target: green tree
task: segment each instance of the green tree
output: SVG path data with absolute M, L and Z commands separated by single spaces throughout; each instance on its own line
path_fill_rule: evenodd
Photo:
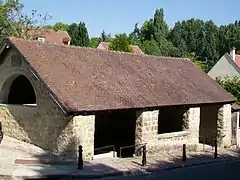
M 160 49 L 165 47 L 167 43 L 167 39 L 166 39 L 168 35 L 168 26 L 165 20 L 164 19 L 164 14 L 163 9 L 159 9 L 157 10 L 156 11 L 154 15 L 153 26 L 153 33 L 155 41 L 157 42 L 160 48 Z
M 140 31 L 141 31 L 138 27 L 138 23 L 136 23 L 134 27 L 134 28 L 133 32 L 129 34 L 129 39 L 131 44 L 134 45 L 140 45 L 141 41 L 140 40 Z
M 122 34 L 117 34 L 113 40 L 111 42 L 110 46 L 110 50 L 118 51 L 131 52 L 132 50 L 131 45 L 130 47 L 130 42 L 128 36 L 124 33 Z
M 100 42 L 110 42 L 111 40 L 112 39 L 110 34 L 108 34 L 103 30 L 101 33 L 100 38 Z
M 147 40 L 143 41 L 142 45 L 141 47 L 144 53 L 150 55 L 155 55 L 157 56 L 161 54 L 161 52 L 158 45 L 156 41 L 152 39 L 153 40 Z
M 98 48 L 96 47 L 98 46 L 100 42 L 100 38 L 98 37 L 92 37 L 90 40 L 90 47 L 94 48 Z
M 187 45 L 185 44 L 187 44 L 184 38 L 185 37 L 186 37 L 185 31 L 182 26 L 182 23 L 181 22 L 177 22 L 174 27 L 170 32 L 168 36 L 168 38 L 172 43 L 174 46 L 178 48 L 182 56 L 185 52 L 187 52 L 188 48 L 187 50 Z
M 148 40 L 148 41 L 153 39 L 154 38 L 153 29 L 153 19 L 151 19 L 146 21 L 145 21 L 141 28 L 140 29 L 139 38 L 141 42 L 142 44 L 143 42 Z
M 57 31 L 59 30 L 66 31 L 68 30 L 69 25 L 62 22 L 56 22 L 54 26 L 53 27 L 54 30 Z
M 19 0 L 9 0 L 5 1 L 0 1 L 0 39 L 2 40 L 8 36 L 12 36 L 19 37 L 27 39 L 31 39 L 33 34 L 37 34 L 32 32 L 36 30 L 39 34 L 40 33 L 39 29 L 43 27 L 46 22 L 52 17 L 47 14 L 41 14 L 36 10 L 32 10 L 32 12 L 31 16 L 22 13 L 22 10 L 24 6 L 20 2 Z
M 218 46 L 219 41 L 218 38 L 218 28 L 214 23 L 213 21 L 206 21 L 204 25 L 204 36 L 202 40 L 203 43 L 202 44 L 201 57 L 206 60 L 206 62 L 205 60 L 207 66 L 206 67 L 208 72 L 211 69 L 219 59 Z
M 197 66 L 204 71 L 206 71 L 206 64 L 204 61 L 203 62 L 201 57 L 196 55 L 194 52 L 190 53 L 185 52 L 183 56 L 184 57 L 189 59 Z
M 240 104 L 240 77 L 228 78 L 230 77 L 226 77 L 224 78 L 217 78 L 217 82 L 227 91 L 233 95 L 235 98 L 236 96 L 236 103 L 239 104 Z
M 89 37 L 87 29 L 84 22 L 80 22 L 79 24 L 74 23 L 69 26 L 68 31 L 69 34 L 71 38 L 71 45 L 84 47 L 88 47 L 90 42 L 89 39 Z

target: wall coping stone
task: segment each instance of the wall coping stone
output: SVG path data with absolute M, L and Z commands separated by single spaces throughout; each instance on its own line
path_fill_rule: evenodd
M 0 102 L 0 107 L 18 107 L 29 108 L 27 107 L 32 108 L 30 107 L 34 108 L 37 107 L 37 104 L 25 104 L 21 105 L 15 104 L 1 104 Z
M 176 137 L 181 137 L 190 135 L 189 131 L 182 131 L 178 132 L 174 132 L 170 133 L 158 134 L 158 140 L 171 138 Z

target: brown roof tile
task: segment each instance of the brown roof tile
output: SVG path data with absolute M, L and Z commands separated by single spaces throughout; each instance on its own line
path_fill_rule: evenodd
M 240 105 L 236 103 L 233 103 L 232 106 L 232 110 L 237 111 L 239 111 L 240 109 Z
M 195 66 L 191 61 L 185 59 L 165 57 L 138 55 L 130 53 L 110 52 L 97 49 L 76 47 L 68 46 L 54 45 L 13 38 L 10 38 L 10 43 L 19 50 L 49 88 L 58 98 L 61 104 L 69 111 L 89 111 L 115 109 L 134 108 L 155 107 L 172 105 L 195 104 L 225 102 L 231 102 L 235 99 L 206 74 Z
M 40 37 L 44 37 L 45 39 L 45 43 L 51 43 L 60 45 L 64 45 L 63 41 L 70 41 L 71 39 L 71 38 L 67 32 L 65 31 L 56 31 L 53 29 L 33 29 L 28 32 L 28 34 L 34 38 Z

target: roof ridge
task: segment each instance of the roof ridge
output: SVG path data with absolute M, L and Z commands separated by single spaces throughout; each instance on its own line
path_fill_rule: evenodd
M 164 56 L 160 56 L 145 54 L 138 54 L 130 52 L 118 51 L 108 50 L 108 51 L 101 49 L 94 48 L 90 47 L 83 47 L 70 45 L 68 46 L 60 44 L 50 43 L 51 42 L 45 43 L 43 43 L 38 41 L 26 39 L 14 37 L 9 37 L 8 40 L 12 41 L 10 40 L 14 39 L 22 41 L 27 41 L 31 43 L 35 43 L 40 45 L 44 45 L 56 47 L 72 48 L 75 49 L 89 49 L 97 51 L 101 51 L 109 53 L 121 54 L 125 54 L 133 56 L 146 56 L 156 58 L 170 59 L 181 60 L 187 60 L 192 61 L 188 58 L 178 57 Z

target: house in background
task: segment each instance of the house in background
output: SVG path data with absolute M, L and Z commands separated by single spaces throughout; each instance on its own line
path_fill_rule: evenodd
M 110 43 L 108 42 L 102 42 L 98 45 L 97 49 L 108 50 L 109 50 Z M 130 45 L 132 49 L 132 53 L 139 54 L 144 54 L 140 47 L 136 45 Z
M 236 48 L 231 48 L 233 49 L 229 52 L 231 53 L 225 53 L 220 59 L 208 73 L 208 74 L 212 79 L 217 80 L 215 79 L 219 77 L 222 78 L 227 77 L 232 78 L 238 76 L 240 76 L 240 55 L 236 53 Z M 232 144 L 235 145 L 240 146 L 240 129 L 239 125 L 240 109 L 240 105 L 234 103 L 232 104 L 231 125 L 233 138 L 232 139 Z
M 70 45 L 71 39 L 67 31 L 64 31 L 60 30 L 56 31 L 53 29 L 33 29 L 26 33 L 31 37 L 30 39 L 39 41 L 39 42 L 55 44 L 60 45 Z
M 239 76 L 240 74 L 240 55 L 238 54 L 236 54 L 236 49 L 234 48 L 233 47 L 229 55 L 229 53 L 225 53 L 220 59 L 213 67 L 208 73 L 208 74 L 211 78 L 215 80 L 218 77 L 232 77 Z

